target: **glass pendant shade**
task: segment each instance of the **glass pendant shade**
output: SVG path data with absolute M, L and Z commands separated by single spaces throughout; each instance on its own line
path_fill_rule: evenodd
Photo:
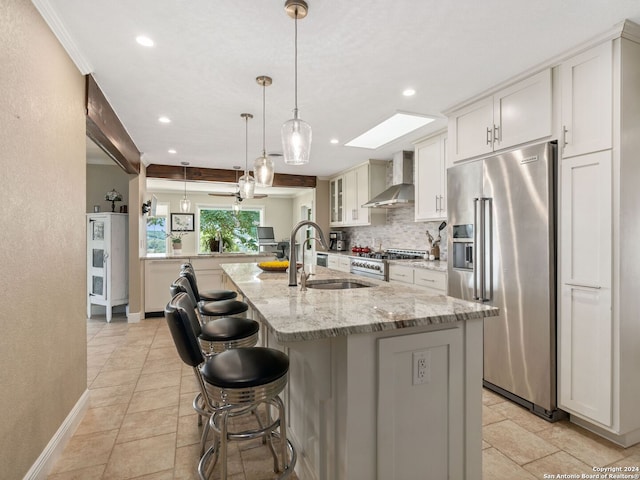
M 271 187 L 273 183 L 275 166 L 273 159 L 269 158 L 263 152 L 263 155 L 255 160 L 254 165 L 254 174 L 256 186 L 265 187 Z
M 238 181 L 240 196 L 244 199 L 249 199 L 254 197 L 256 182 L 254 178 L 249 173 L 245 171 L 245 174 L 240 177 Z
M 312 133 L 310 125 L 303 120 L 298 118 L 297 111 L 294 111 L 294 118 L 289 120 L 283 124 L 281 132 L 284 162 L 290 165 L 301 165 L 309 163 L 312 137 Z
M 232 209 L 234 213 L 238 213 L 240 211 L 241 207 L 241 206 L 237 199 L 236 199 L 232 206 Z
M 191 202 L 188 198 L 184 197 L 180 202 L 180 211 L 184 213 L 186 213 L 190 211 L 191 207 Z

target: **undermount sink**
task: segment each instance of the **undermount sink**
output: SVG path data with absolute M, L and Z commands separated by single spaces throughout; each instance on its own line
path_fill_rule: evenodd
M 325 289 L 351 289 L 358 288 L 371 287 L 372 285 L 352 280 L 344 279 L 330 279 L 326 280 L 311 280 L 306 282 L 306 288 Z

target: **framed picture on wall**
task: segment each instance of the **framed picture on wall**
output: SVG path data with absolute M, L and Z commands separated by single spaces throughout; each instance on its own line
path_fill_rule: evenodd
M 171 213 L 171 231 L 194 231 L 194 214 L 190 213 Z

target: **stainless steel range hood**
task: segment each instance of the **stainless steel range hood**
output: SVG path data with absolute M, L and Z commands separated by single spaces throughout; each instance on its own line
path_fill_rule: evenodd
M 410 151 L 402 151 L 395 154 L 393 160 L 393 169 L 392 186 L 387 189 L 361 206 L 367 208 L 395 208 L 414 205 L 413 164 L 414 153 Z

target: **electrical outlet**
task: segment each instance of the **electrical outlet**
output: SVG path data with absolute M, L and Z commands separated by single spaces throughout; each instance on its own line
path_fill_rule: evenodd
M 413 385 L 424 384 L 430 382 L 430 353 L 427 351 L 421 351 L 412 353 L 413 367 Z

